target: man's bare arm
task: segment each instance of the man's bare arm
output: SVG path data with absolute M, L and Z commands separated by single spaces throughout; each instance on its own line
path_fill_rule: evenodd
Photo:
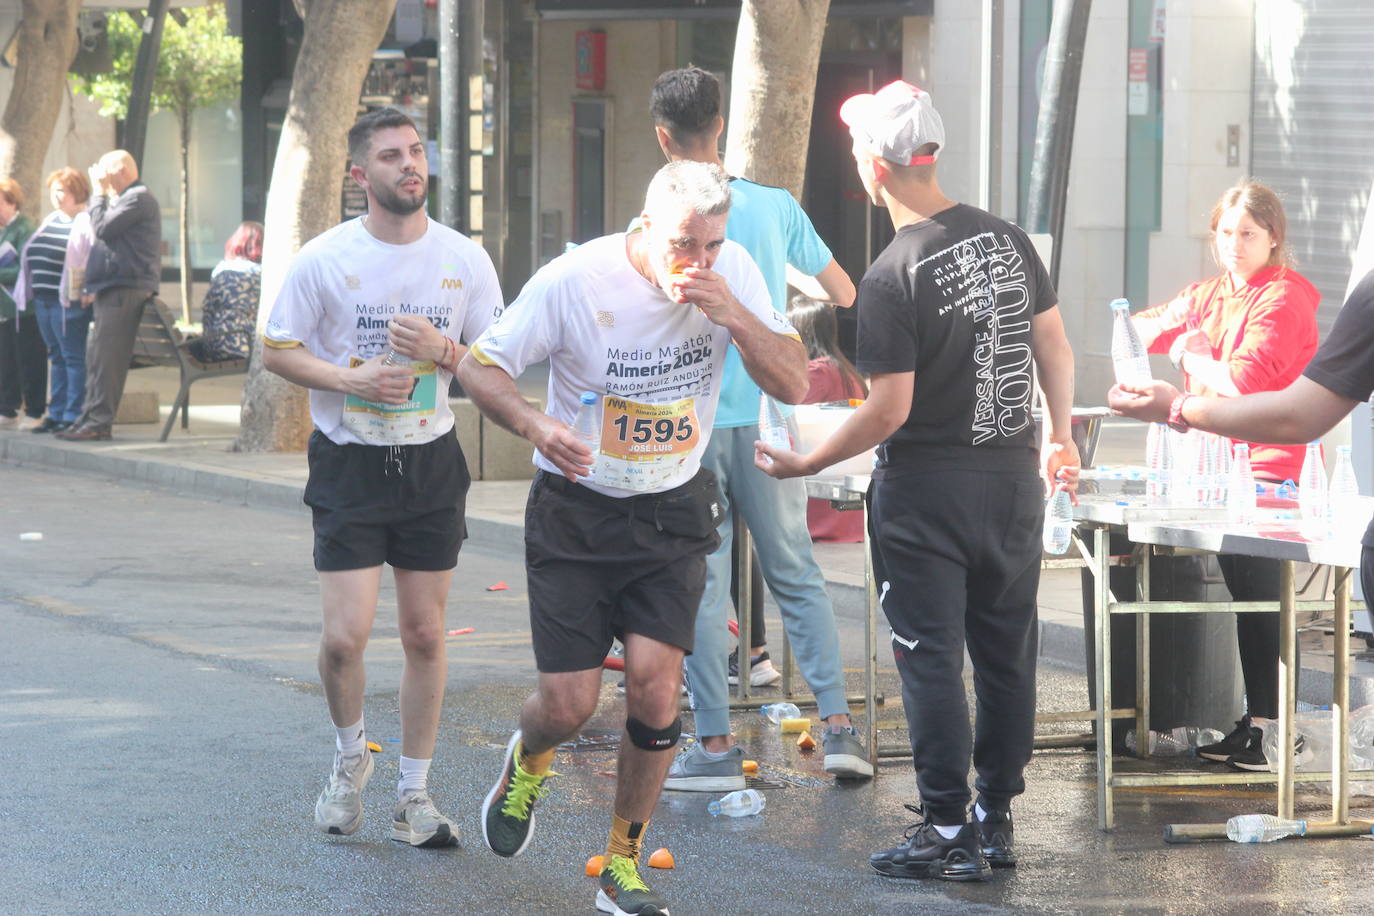
M 787 282 L 805 295 L 818 300 L 832 303 L 837 306 L 847 308 L 853 305 L 856 297 L 856 291 L 852 280 L 834 258 L 814 277 L 809 276 L 787 264 Z
M 465 391 L 485 416 L 505 429 L 528 440 L 571 481 L 585 476 L 592 459 L 591 451 L 574 436 L 566 424 L 537 410 L 520 394 L 513 378 L 500 367 L 485 365 L 469 352 L 459 364 L 456 376 Z
M 407 401 L 414 385 L 409 367 L 384 365 L 382 356 L 375 357 L 356 367 L 343 367 L 316 357 L 302 346 L 279 347 L 268 344 L 263 347 L 263 363 L 265 368 L 293 383 L 310 389 L 351 394 L 373 402 L 399 404 Z
M 1263 392 L 1231 398 L 1189 397 L 1182 407 L 1182 417 L 1190 426 L 1238 439 L 1278 444 L 1299 444 L 1316 440 L 1329 431 L 1360 402 L 1335 393 L 1305 376 L 1301 376 L 1281 391 Z M 1180 393 L 1171 384 L 1156 380 L 1146 386 L 1117 385 L 1108 394 L 1109 405 L 1119 414 L 1151 422 L 1167 422 L 1171 402 Z

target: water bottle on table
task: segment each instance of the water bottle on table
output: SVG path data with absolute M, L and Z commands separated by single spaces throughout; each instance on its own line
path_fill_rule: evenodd
M 1329 487 L 1327 515 L 1333 535 L 1342 536 L 1353 534 L 1357 536 L 1367 519 L 1361 515 L 1358 502 L 1359 488 L 1351 456 L 1351 448 L 1346 444 L 1337 447 L 1337 459 Z
M 1307 445 L 1300 476 L 1298 498 L 1300 512 L 1303 522 L 1309 524 L 1319 523 L 1325 518 L 1328 483 L 1319 442 L 1312 442 Z
M 711 801 L 708 805 L 708 810 L 712 816 L 726 815 L 732 817 L 741 817 L 755 815 L 761 812 L 765 806 L 765 799 L 759 791 L 754 789 L 746 789 L 732 792 L 718 800 Z
M 1233 458 L 1229 478 L 1226 507 L 1229 519 L 1241 523 L 1249 523 L 1255 519 L 1257 504 L 1254 478 L 1250 462 L 1249 447 L 1247 443 L 1235 443 L 1233 450 Z
M 573 435 L 589 448 L 592 454 L 592 468 L 587 479 L 594 478 L 594 470 L 600 451 L 601 441 L 599 399 L 595 392 L 585 391 L 580 394 L 579 407 L 572 426 Z
M 1111 351 L 1116 382 L 1120 384 L 1145 384 L 1152 378 L 1147 351 L 1131 319 L 1129 301 L 1125 299 L 1116 299 L 1109 304 L 1113 312 L 1113 325 Z
M 1304 835 L 1307 830 L 1307 821 L 1299 819 L 1285 819 L 1266 814 L 1249 814 L 1229 818 L 1226 827 L 1227 837 L 1232 841 L 1244 843 L 1270 842 L 1278 840 L 1290 835 Z

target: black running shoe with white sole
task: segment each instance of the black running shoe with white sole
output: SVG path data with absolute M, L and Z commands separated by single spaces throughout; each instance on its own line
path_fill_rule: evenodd
M 904 842 L 895 847 L 870 856 L 870 864 L 878 873 L 892 877 L 914 879 L 932 878 L 962 882 L 986 880 L 991 872 L 991 866 L 981 851 L 975 825 L 968 823 L 963 824 L 956 836 L 948 840 L 942 837 L 931 820 L 919 806 L 905 805 L 908 809 L 921 816 L 922 820 L 908 828 L 904 835 Z
M 1249 715 L 1244 715 L 1242 719 L 1236 721 L 1236 727 L 1219 742 L 1198 747 L 1195 754 L 1202 758 L 1219 762 L 1227 762 L 1232 756 L 1245 750 L 1250 746 L 1252 738 L 1257 748 L 1262 734 L 1258 727 L 1253 726 Z

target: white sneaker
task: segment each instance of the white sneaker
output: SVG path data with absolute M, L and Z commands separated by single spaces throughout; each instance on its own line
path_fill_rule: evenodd
M 351 835 L 360 828 L 363 817 L 362 792 L 374 771 L 372 752 L 364 748 L 362 755 L 345 758 L 336 751 L 333 768 L 327 785 L 318 798 L 315 809 L 315 820 L 318 827 L 326 833 L 337 835 Z
M 770 686 L 782 680 L 782 674 L 773 665 L 766 652 L 757 659 L 751 662 L 750 679 L 751 685 L 757 687 Z
M 26 417 L 18 418 L 18 429 L 22 431 L 28 431 L 36 428 L 44 423 L 44 417 Z
M 13 429 L 17 427 L 19 422 L 19 417 L 0 416 L 0 429 Z
M 450 819 L 440 813 L 427 792 L 421 791 L 404 796 L 394 807 L 391 839 L 404 842 L 415 847 L 438 847 L 456 844 L 458 840 L 456 827 Z

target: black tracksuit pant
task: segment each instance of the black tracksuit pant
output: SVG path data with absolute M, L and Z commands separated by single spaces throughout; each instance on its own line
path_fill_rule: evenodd
M 870 537 L 876 586 L 889 623 L 909 727 L 919 792 L 927 813 L 936 824 L 963 824 L 971 798 L 967 777 L 971 758 L 977 774 L 976 788 L 985 809 L 1008 810 L 1012 798 L 1024 791 L 1023 771 L 1032 753 L 1036 698 L 1037 606 L 1044 496 L 1031 449 L 987 449 L 995 454 L 974 461 L 877 468 L 870 491 Z M 977 714 L 971 731 L 962 674 L 965 646 L 973 664 Z

